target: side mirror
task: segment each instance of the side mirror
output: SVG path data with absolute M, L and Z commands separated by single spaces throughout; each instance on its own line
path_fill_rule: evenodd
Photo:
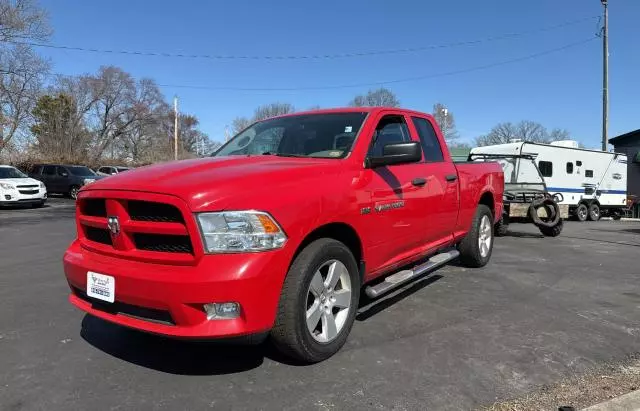
M 68 173 L 66 172 L 61 172 L 60 176 L 61 175 L 63 177 L 68 177 Z
M 420 143 L 414 141 L 410 142 L 387 144 L 383 147 L 383 155 L 380 157 L 370 157 L 366 159 L 366 168 L 372 168 L 393 165 L 419 162 L 422 158 L 422 152 Z

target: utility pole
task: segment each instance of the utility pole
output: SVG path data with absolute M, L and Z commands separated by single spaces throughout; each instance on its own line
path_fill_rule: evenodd
M 443 108 L 442 110 L 443 118 L 442 130 L 443 136 L 445 139 L 446 141 L 447 135 L 447 125 L 448 121 L 447 118 L 448 114 L 448 110 L 447 108 Z
M 174 123 L 174 159 L 178 161 L 178 106 L 178 97 L 174 95 L 174 118 L 175 116 Z
M 608 104 L 609 100 L 608 79 L 608 67 L 609 63 L 608 42 L 608 0 L 600 0 L 604 8 L 604 25 L 602 29 L 603 49 L 603 98 L 602 141 L 602 151 L 607 151 L 608 143 Z

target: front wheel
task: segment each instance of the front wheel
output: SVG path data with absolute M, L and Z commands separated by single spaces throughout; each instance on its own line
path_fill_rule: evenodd
M 277 349 L 287 356 L 305 363 L 319 362 L 332 356 L 344 345 L 354 322 L 359 300 L 360 278 L 356 261 L 349 249 L 342 243 L 336 240 L 324 238 L 314 241 L 302 250 L 293 263 L 286 277 L 281 294 L 275 325 L 271 331 L 271 339 Z
M 76 200 L 80 189 L 79 187 L 74 185 L 74 186 L 71 187 L 69 191 L 69 197 L 72 199 Z
M 577 208 L 575 209 L 574 214 L 577 220 L 581 222 L 583 222 L 587 220 L 588 213 L 588 209 L 586 205 L 584 204 L 579 204 Z
M 490 209 L 486 205 L 480 204 L 477 209 L 472 222 L 471 229 L 459 245 L 460 259 L 463 265 L 470 267 L 481 267 L 486 265 L 490 259 L 493 246 L 493 215 Z

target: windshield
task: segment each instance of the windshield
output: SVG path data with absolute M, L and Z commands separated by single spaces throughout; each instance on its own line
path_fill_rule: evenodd
M 254 124 L 234 137 L 217 152 L 212 156 L 251 155 L 260 155 L 265 154 L 285 156 L 329 158 L 343 158 L 349 153 L 366 116 L 365 112 L 331 113 L 298 115 L 265 120 Z
M 76 176 L 94 176 L 96 175 L 92 170 L 87 167 L 83 166 L 68 166 L 66 167 L 70 172 L 70 173 Z
M 13 167 L 0 167 L 0 179 L 15 178 L 26 178 L 29 177 L 17 169 Z

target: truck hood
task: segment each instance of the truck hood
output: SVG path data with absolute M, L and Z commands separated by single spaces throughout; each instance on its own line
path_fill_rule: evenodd
M 193 211 L 204 211 L 223 210 L 229 207 L 246 206 L 246 200 L 275 196 L 282 190 L 287 190 L 287 196 L 291 196 L 295 186 L 306 186 L 310 180 L 321 179 L 339 173 L 341 160 L 309 158 L 292 158 L 267 156 L 236 156 L 177 161 L 138 168 L 106 178 L 86 186 L 83 190 L 121 190 L 147 192 L 172 195 L 182 198 Z

